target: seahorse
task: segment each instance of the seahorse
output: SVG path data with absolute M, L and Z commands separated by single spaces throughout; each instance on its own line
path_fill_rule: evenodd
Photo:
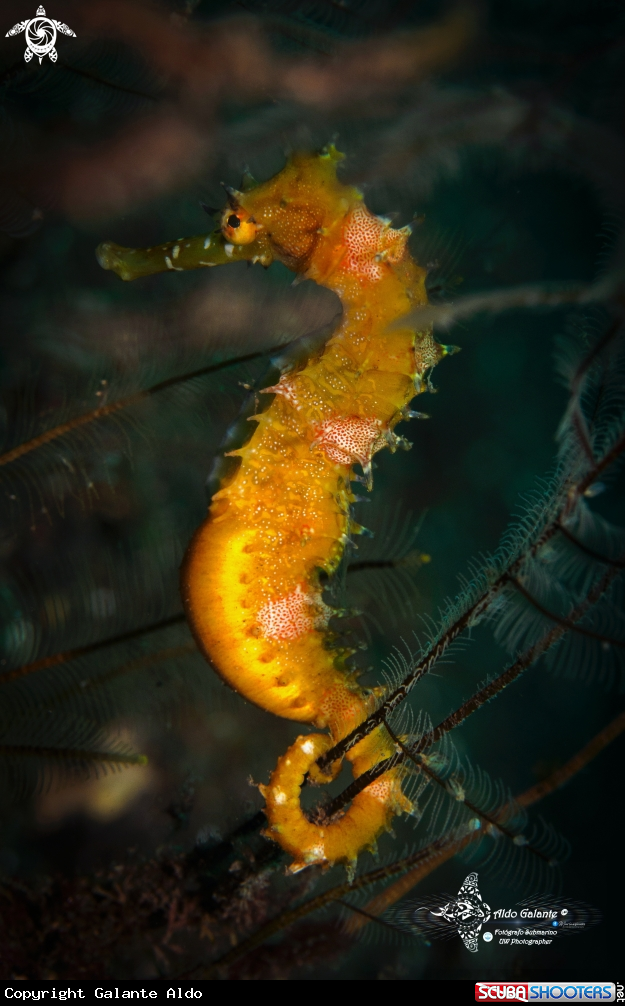
M 396 229 L 366 208 L 361 191 L 338 180 L 337 167 L 343 156 L 331 143 L 320 152 L 293 153 L 280 173 L 260 185 L 248 178 L 243 192 L 226 187 L 227 203 L 216 232 L 140 251 L 106 243 L 98 248 L 99 262 L 126 280 L 158 271 L 188 269 L 245 259 L 267 266 L 276 259 L 301 276 L 335 291 L 343 305 L 342 321 L 319 353 L 283 372 L 277 383 L 262 390 L 265 404 L 253 418 L 255 426 L 246 444 L 229 454 L 237 460 L 212 497 L 208 517 L 191 540 L 181 573 L 182 594 L 190 626 L 200 649 L 223 679 L 236 691 L 269 712 L 315 727 L 317 731 L 299 737 L 279 760 L 268 784 L 259 786 L 265 799 L 266 833 L 292 856 L 291 873 L 313 864 L 345 864 L 350 872 L 361 850 L 372 849 L 395 815 L 413 809 L 403 790 L 402 768 L 392 769 L 361 791 L 341 815 L 326 821 L 311 821 L 300 805 L 304 779 L 319 784 L 330 782 L 340 770 L 339 761 L 324 775 L 316 765 L 318 758 L 371 714 L 377 697 L 360 686 L 348 660 L 354 651 L 339 646 L 330 621 L 335 612 L 324 602 L 320 575 L 335 573 L 351 535 L 363 530 L 352 520 L 353 481 L 372 487 L 372 456 L 383 447 L 411 446 L 393 431 L 398 423 L 419 414 L 410 410 L 411 399 L 424 389 L 429 371 L 451 348 L 436 343 L 429 329 L 418 332 L 401 318 L 427 302 L 426 271 L 412 257 L 408 248 L 411 226 Z M 382 724 L 346 753 L 355 778 L 394 753 L 394 742 Z

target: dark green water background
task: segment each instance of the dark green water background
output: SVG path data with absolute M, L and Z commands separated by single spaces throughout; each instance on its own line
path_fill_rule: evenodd
M 73 52 L 71 39 L 58 44 L 63 61 L 81 65 L 82 75 L 60 65 L 17 71 L 22 41 L 2 42 L 6 188 L 43 207 L 43 219 L 0 238 L 0 363 L 10 446 L 58 419 L 96 406 L 104 388 L 109 398 L 230 355 L 300 335 L 333 317 L 335 300 L 307 283 L 293 289 L 283 268 L 165 274 L 126 285 L 97 266 L 93 248 L 105 237 L 137 247 L 208 229 L 198 200 L 221 206 L 220 180 L 236 185 L 245 162 L 260 179 L 281 166 L 284 144 L 322 145 L 335 131 L 346 158 L 343 177 L 364 183 L 366 203 L 378 213 L 398 211 L 400 223 L 423 214 L 412 241 L 415 256 L 438 263 L 429 280 L 441 299 L 514 284 L 563 281 L 590 282 L 600 273 L 616 241 L 619 211 L 591 177 L 558 153 L 561 135 L 531 121 L 504 143 L 486 143 L 468 114 L 465 141 L 437 161 L 422 130 L 424 171 L 417 151 L 402 172 L 377 173 L 371 159 L 414 110 L 428 110 L 438 130 L 433 100 L 417 87 L 364 112 L 301 109 L 281 100 L 230 104 L 226 98 L 206 128 L 217 138 L 202 166 L 155 195 L 112 212 L 73 213 L 71 194 L 59 201 L 54 158 L 103 143 L 147 114 L 153 102 L 132 92 L 162 95 L 162 83 L 126 48 L 112 54 L 97 38 Z M 17 474 L 0 472 L 5 532 L 1 581 L 7 667 L 132 628 L 178 610 L 177 567 L 187 539 L 202 518 L 210 461 L 247 392 L 239 385 L 262 375 L 262 362 L 166 392 L 137 409 L 130 424 L 106 425 L 101 435 L 86 433 Z M 432 561 L 413 573 L 412 616 L 357 581 L 356 602 L 376 617 L 370 652 L 377 671 L 389 650 L 420 630 L 419 614 L 435 615 L 472 558 L 495 547 L 526 495 L 552 467 L 566 394 L 553 369 L 556 340 L 576 328 L 598 335 L 608 323 L 604 310 L 564 308 L 475 317 L 443 336 L 463 349 L 440 365 L 433 378 L 439 392 L 414 403 L 433 417 L 404 430 L 415 444 L 410 453 L 378 455 L 373 505 L 358 518 L 378 529 L 400 508 L 423 520 L 416 544 Z M 0 868 L 14 878 L 90 870 L 134 847 L 148 854 L 169 841 L 184 848 L 226 831 L 262 803 L 246 779 L 261 781 L 297 730 L 229 694 L 197 657 L 98 692 L 100 723 L 122 723 L 126 738 L 150 756 L 155 782 L 114 818 L 99 823 L 78 805 L 46 819 L 39 796 L 12 801 L 12 779 L 31 785 L 37 765 L 8 770 L 0 838 Z M 292 973 L 293 980 L 410 980 L 473 977 L 616 980 L 622 956 L 622 738 L 568 785 L 535 809 L 565 836 L 573 850 L 562 870 L 562 892 L 598 908 L 603 921 L 591 931 L 544 948 L 505 948 L 484 944 L 471 956 L 458 940 L 397 946 L 371 936 L 338 964 Z M 485 32 L 465 61 L 442 74 L 431 86 L 487 95 L 509 92 L 539 116 L 554 103 L 616 135 L 623 122 L 623 12 L 614 2 L 493 2 L 483 8 Z M 577 677 L 554 676 L 541 662 L 458 731 L 457 748 L 517 793 L 566 760 L 619 710 L 619 681 L 600 681 L 600 668 L 577 668 Z M 298 33 L 304 24 L 330 39 L 356 38 L 426 22 L 440 13 L 439 5 L 370 3 L 350 17 L 337 5 L 247 6 L 269 20 L 279 52 L 309 54 Z M 412 705 L 438 721 L 507 659 L 482 626 L 471 643 L 419 686 Z M 469 868 L 455 859 L 426 879 L 420 893 L 456 892 Z M 481 875 L 482 896 L 494 907 L 515 902 L 513 875 Z M 47 737 L 41 721 L 47 686 L 33 685 L 36 725 L 8 723 L 5 739 Z M 617 522 L 623 516 L 621 480 L 595 502 L 600 511 Z M 78 743 L 80 714 L 70 705 L 53 743 Z M 191 14 L 199 23 L 243 10 L 201 2 Z M 124 80 L 122 97 L 88 80 L 87 72 Z M 396 842 L 381 841 L 384 856 L 412 841 L 409 825 L 399 824 Z M 171 805 L 186 807 L 173 831 Z M 49 146 L 51 196 L 43 182 Z M 71 23 L 72 5 L 58 15 Z

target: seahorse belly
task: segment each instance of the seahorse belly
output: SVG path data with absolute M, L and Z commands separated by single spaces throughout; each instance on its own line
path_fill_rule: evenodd
M 324 648 L 324 633 L 330 613 L 321 599 L 317 570 L 336 568 L 343 547 L 339 542 L 349 526 L 347 490 L 338 491 L 335 466 L 312 454 L 293 409 L 276 396 L 276 401 L 262 417 L 251 441 L 238 452 L 242 461 L 234 481 L 215 495 L 209 519 L 192 541 L 183 575 L 189 617 L 198 641 L 225 680 L 252 701 L 275 714 L 304 722 L 319 722 L 322 696 L 342 680 L 330 651 Z

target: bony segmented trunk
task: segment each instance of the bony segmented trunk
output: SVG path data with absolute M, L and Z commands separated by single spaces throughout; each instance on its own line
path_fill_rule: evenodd
M 412 809 L 402 790 L 401 769 L 391 770 L 361 792 L 342 816 L 323 824 L 310 821 L 300 806 L 300 790 L 306 776 L 317 783 L 330 781 L 314 765 L 319 757 L 371 713 L 374 701 L 345 666 L 351 651 L 333 649 L 329 620 L 333 613 L 323 601 L 319 574 L 335 572 L 349 536 L 360 529 L 350 517 L 351 483 L 356 478 L 370 486 L 373 454 L 383 447 L 410 446 L 393 432 L 397 422 L 410 417 L 409 402 L 422 387 L 425 374 L 449 349 L 434 342 L 430 332 L 401 327 L 399 319 L 426 301 L 425 273 L 406 249 L 410 228 L 395 229 L 367 209 L 358 190 L 339 183 L 335 171 L 342 156 L 331 145 L 319 154 L 295 154 L 277 176 L 242 193 L 230 189 L 219 232 L 145 250 L 124 249 L 108 243 L 98 249 L 100 263 L 127 279 L 152 272 L 214 265 L 243 258 L 266 265 L 277 259 L 297 273 L 337 292 L 343 306 L 342 322 L 319 356 L 282 374 L 278 383 L 265 391 L 274 395 L 268 407 L 254 417 L 255 431 L 245 446 L 231 454 L 240 460 L 213 497 L 208 516 L 190 543 L 182 573 L 182 591 L 189 622 L 200 648 L 230 687 L 266 710 L 328 732 L 300 736 L 279 761 L 268 785 L 260 787 L 266 801 L 267 834 L 293 856 L 292 872 L 312 863 L 354 863 L 361 849 L 372 846 L 397 813 Z M 393 753 L 394 744 L 382 725 L 347 753 L 355 778 Z M 355 464 L 361 465 L 363 476 L 353 474 Z

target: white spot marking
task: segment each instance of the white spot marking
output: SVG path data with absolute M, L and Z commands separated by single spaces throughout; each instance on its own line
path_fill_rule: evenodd
M 173 264 L 169 256 L 165 256 L 165 262 L 169 270 L 173 270 L 174 268 Z
M 203 247 L 205 250 L 209 248 L 211 244 L 211 237 L 209 236 L 205 238 L 203 245 Z
M 180 248 L 179 244 L 176 244 L 173 248 L 172 252 L 172 256 L 174 260 L 178 258 L 180 252 Z
M 317 862 L 325 858 L 325 844 L 322 842 L 309 848 L 305 854 L 305 860 L 308 862 Z
M 314 745 L 312 741 L 309 740 L 302 743 L 301 746 L 302 751 L 306 754 L 309 755 L 313 754 L 314 750 Z

